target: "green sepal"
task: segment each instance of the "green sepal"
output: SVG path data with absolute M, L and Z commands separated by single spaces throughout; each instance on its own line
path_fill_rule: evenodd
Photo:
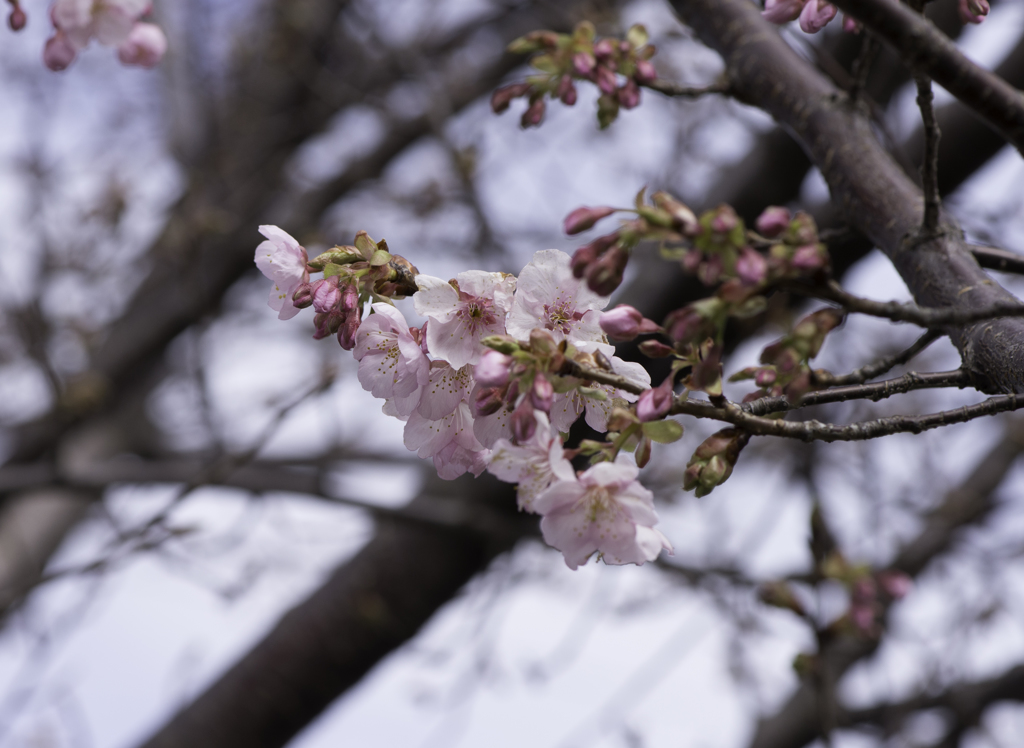
M 385 265 L 391 260 L 392 256 L 387 250 L 381 249 L 377 249 L 372 255 L 369 261 L 369 265 L 376 267 Z
M 675 442 L 681 438 L 684 432 L 683 426 L 674 420 L 660 420 L 656 421 L 645 422 L 642 426 L 643 434 L 655 442 L 666 444 Z

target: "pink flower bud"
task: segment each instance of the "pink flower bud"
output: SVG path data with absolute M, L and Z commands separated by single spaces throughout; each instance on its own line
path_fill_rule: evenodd
M 150 23 L 136 22 L 132 28 L 127 38 L 118 47 L 118 57 L 123 64 L 130 65 L 136 65 L 146 68 L 152 68 L 158 64 L 167 50 L 167 39 L 160 27 Z
M 634 74 L 634 78 L 638 83 L 643 84 L 650 83 L 657 79 L 657 74 L 653 64 L 648 60 L 641 59 L 636 61 L 636 70 Z
M 577 52 L 572 59 L 574 71 L 580 76 L 585 78 L 590 76 L 596 66 L 596 60 L 593 54 L 586 52 Z
M 613 40 L 605 38 L 598 41 L 594 46 L 594 56 L 600 60 L 606 59 L 615 53 L 615 45 Z
M 646 356 L 650 358 L 662 358 L 670 356 L 675 353 L 675 349 L 657 340 L 646 340 L 639 344 L 639 350 Z
M 790 263 L 792 267 L 806 271 L 812 271 L 822 268 L 825 264 L 825 260 L 817 245 L 812 244 L 799 247 L 795 250 L 794 255 Z
M 615 74 L 608 66 L 603 65 L 596 67 L 596 81 L 599 88 L 604 94 L 610 95 L 614 95 L 618 87 L 618 82 Z
M 809 0 L 800 13 L 799 24 L 802 30 L 809 34 L 818 33 L 834 18 L 838 11 L 837 7 L 831 3 L 824 0 Z
M 704 253 L 697 249 L 690 249 L 683 257 L 681 261 L 682 268 L 688 272 L 695 274 L 704 260 Z
M 892 570 L 888 570 L 880 573 L 877 578 L 879 584 L 884 591 L 893 599 L 900 599 L 907 595 L 912 587 L 912 581 L 909 576 L 900 571 Z
M 615 212 L 614 208 L 607 206 L 601 206 L 597 207 L 581 207 L 574 210 L 564 219 L 564 230 L 566 234 L 571 235 L 580 233 L 594 226 L 596 222 L 610 215 Z
M 624 270 L 629 258 L 628 252 L 622 246 L 616 246 L 606 252 L 588 267 L 585 276 L 589 289 L 602 296 L 609 296 L 622 282 Z
M 710 227 L 715 233 L 725 234 L 729 233 L 739 225 L 739 218 L 734 209 L 727 205 L 720 205 L 715 211 L 710 222 Z
M 768 266 L 767 260 L 760 253 L 749 247 L 743 247 L 736 262 L 736 272 L 742 283 L 747 286 L 757 286 L 764 282 L 767 276 Z
M 776 382 L 777 376 L 775 370 L 768 368 L 763 368 L 758 370 L 754 378 L 755 384 L 760 387 L 765 388 L 769 387 Z
M 329 278 L 318 280 L 311 284 L 312 294 L 312 303 L 316 311 L 320 313 L 328 313 L 337 308 L 342 300 L 342 292 L 339 283 L 339 276 L 333 276 Z
M 521 121 L 521 127 L 526 128 L 539 125 L 543 119 L 545 108 L 545 103 L 542 98 L 538 98 L 532 102 L 522 116 Z
M 642 423 L 660 419 L 667 415 L 674 401 L 673 378 L 671 374 L 662 384 L 655 388 L 649 389 L 640 395 L 637 405 L 637 417 Z
M 711 286 L 716 284 L 722 275 L 724 268 L 724 264 L 721 256 L 716 254 L 708 256 L 704 262 L 699 265 L 697 273 L 698 279 L 706 285 Z
M 641 323 L 644 319 L 642 314 L 632 306 L 624 305 L 619 305 L 612 310 L 601 313 L 599 323 L 602 330 L 615 342 L 633 340 L 639 332 Z
M 871 604 L 854 604 L 849 610 L 850 619 L 856 627 L 866 634 L 872 634 L 875 617 L 875 607 Z
M 478 385 L 474 391 L 472 398 L 474 415 L 480 417 L 484 417 L 495 413 L 502 407 L 504 400 L 502 396 L 503 392 L 503 388 L 499 387 L 482 387 Z
M 547 378 L 538 374 L 535 378 L 531 392 L 530 397 L 533 407 L 546 413 L 550 413 L 554 395 L 553 386 Z
M 338 331 L 338 342 L 344 350 L 351 350 L 355 347 L 356 337 L 361 321 L 361 316 L 358 312 L 349 313 L 345 318 Z
M 557 97 L 567 106 L 573 106 L 577 100 L 577 90 L 570 75 L 563 75 L 559 82 L 559 86 L 557 90 Z
M 984 21 L 990 10 L 990 6 L 988 0 L 960 0 L 959 5 L 959 11 L 961 19 L 965 23 L 979 24 Z
M 536 421 L 533 408 L 530 397 L 526 397 L 514 411 L 511 418 L 513 434 L 516 440 L 520 445 L 531 439 L 536 431 Z
M 493 349 L 487 349 L 482 355 L 474 371 L 474 377 L 479 384 L 486 387 L 503 387 L 509 380 L 509 372 L 512 362 L 512 358 Z
M 757 220 L 755 225 L 758 232 L 762 235 L 768 238 L 774 238 L 784 232 L 789 227 L 791 219 L 791 214 L 787 208 L 778 206 L 770 206 L 764 210 Z
M 23 29 L 27 22 L 27 17 L 20 5 L 15 5 L 8 18 L 8 23 L 11 30 L 17 32 Z
M 847 14 L 844 14 L 843 21 L 843 30 L 847 33 L 859 33 L 862 27 L 861 23 L 853 17 Z
M 616 94 L 618 100 L 623 109 L 632 109 L 639 105 L 640 101 L 640 90 L 635 80 L 629 78 L 623 86 L 619 88 Z
M 359 303 L 359 294 L 358 289 L 355 283 L 351 282 L 344 285 L 341 290 L 341 295 L 340 308 L 346 312 L 350 312 L 356 309 Z
M 75 59 L 77 55 L 77 50 L 63 31 L 58 29 L 53 36 L 46 41 L 43 53 L 43 61 L 46 67 L 54 71 L 61 71 L 67 68 Z
M 517 83 L 504 86 L 495 90 L 491 98 L 491 104 L 492 110 L 496 113 L 500 113 L 508 109 L 512 100 L 525 95 L 530 91 L 531 87 L 529 83 Z
M 296 289 L 293 294 L 292 299 L 293 306 L 300 309 L 306 308 L 312 305 L 313 301 L 312 290 L 311 284 L 307 283 L 301 283 Z
M 336 333 L 340 328 L 345 319 L 345 315 L 336 308 L 328 312 L 318 313 L 314 316 L 314 321 L 315 329 L 313 338 L 319 340 Z

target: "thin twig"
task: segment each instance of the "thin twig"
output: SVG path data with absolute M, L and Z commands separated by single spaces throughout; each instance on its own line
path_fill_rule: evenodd
M 925 204 L 922 225 L 922 234 L 933 235 L 938 229 L 941 204 L 938 181 L 938 149 L 940 133 L 933 106 L 933 96 L 931 80 L 927 75 L 916 72 L 914 76 L 917 89 L 917 102 L 921 112 L 925 138 L 925 153 L 922 168 L 922 181 Z
M 852 82 L 848 90 L 851 101 L 857 102 L 866 87 L 872 64 L 875 60 L 880 49 L 880 44 L 871 33 L 865 30 L 860 51 L 852 66 Z
M 641 85 L 645 87 L 671 97 L 697 98 L 705 95 L 714 94 L 732 95 L 732 86 L 730 81 L 724 77 L 707 86 L 699 87 L 686 86 L 662 79 L 658 79 Z
M 913 303 L 891 302 L 880 302 L 855 296 L 842 289 L 834 280 L 825 284 L 813 285 L 795 281 L 787 281 L 777 287 L 810 297 L 834 302 L 847 311 L 888 319 L 895 322 L 908 322 L 927 328 L 935 328 L 953 325 L 964 325 L 1001 317 L 1024 317 L 1024 304 L 1017 300 L 998 303 L 983 308 L 973 309 L 921 307 Z
M 886 373 L 895 367 L 907 363 L 924 350 L 943 335 L 935 330 L 928 330 L 914 343 L 903 351 L 866 365 L 844 375 L 835 375 L 821 370 L 815 371 L 815 381 L 819 386 L 828 387 L 840 386 L 852 384 L 860 384 Z
M 975 245 L 968 245 L 968 247 L 980 265 L 984 268 L 1010 273 L 1024 274 L 1024 256 L 1004 249 Z
M 896 395 L 919 389 L 932 388 L 955 387 L 963 388 L 970 385 L 970 374 L 962 369 L 953 371 L 922 373 L 910 372 L 900 377 L 871 384 L 855 384 L 835 387 L 830 389 L 807 393 L 795 403 L 790 403 L 785 396 L 771 397 L 763 397 L 740 406 L 743 411 L 759 416 L 806 407 L 862 399 L 877 401 Z

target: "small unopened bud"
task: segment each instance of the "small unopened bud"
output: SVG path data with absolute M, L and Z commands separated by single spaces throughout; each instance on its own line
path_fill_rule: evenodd
M 787 208 L 778 206 L 770 206 L 763 211 L 761 215 L 757 218 L 755 226 L 759 234 L 767 238 L 774 238 L 780 235 L 789 227 L 791 219 L 790 211 Z
M 623 273 L 629 257 L 627 250 L 619 245 L 608 251 L 588 267 L 585 275 L 589 289 L 602 296 L 609 296 L 621 283 L 623 279 Z
M 594 54 L 597 59 L 602 60 L 609 58 L 615 53 L 615 44 L 613 40 L 605 38 L 598 41 L 594 46 Z
M 634 339 L 640 331 L 640 325 L 644 318 L 642 314 L 632 306 L 624 305 L 619 305 L 612 310 L 601 313 L 599 323 L 601 328 L 613 342 L 622 342 Z
M 487 347 L 504 354 L 511 354 L 521 350 L 516 340 L 510 336 L 506 335 L 490 335 L 481 339 L 481 343 Z
M 517 442 L 521 444 L 529 440 L 534 434 L 536 430 L 536 421 L 533 408 L 530 397 L 526 397 L 514 411 L 511 418 L 513 434 Z
M 990 10 L 989 2 L 986 0 L 960 0 L 959 7 L 960 17 L 964 23 L 980 24 L 988 14 Z
M 635 451 L 635 459 L 636 465 L 640 468 L 646 467 L 650 459 L 652 450 L 652 441 L 647 435 L 642 435 Z
M 295 307 L 301 309 L 308 308 L 313 302 L 312 287 L 310 283 L 301 283 L 296 289 L 292 297 L 292 302 Z
M 359 328 L 361 320 L 361 315 L 357 312 L 347 314 L 338 332 L 338 339 L 339 343 L 344 350 L 351 350 L 355 347 L 356 334 Z
M 535 328 L 530 333 L 530 341 L 531 350 L 534 354 L 542 356 L 552 356 L 558 349 L 558 344 L 551 333 L 545 329 Z
M 641 59 L 636 61 L 636 70 L 634 74 L 634 78 L 638 83 L 643 84 L 650 83 L 657 79 L 657 74 L 653 64 L 649 60 Z
M 545 108 L 545 103 L 542 98 L 538 98 L 532 102 L 522 116 L 521 121 L 521 127 L 526 128 L 539 125 L 543 119 Z
M 574 71 L 580 76 L 585 78 L 590 76 L 597 64 L 594 55 L 588 52 L 583 51 L 575 54 L 572 59 Z
M 342 295 L 340 303 L 340 308 L 346 312 L 350 312 L 356 309 L 359 303 L 359 294 L 358 289 L 355 283 L 347 283 L 342 289 Z
M 773 368 L 760 368 L 757 372 L 754 378 L 755 384 L 760 387 L 765 388 L 769 387 L 774 384 L 778 376 Z
M 675 349 L 657 340 L 647 340 L 639 344 L 639 350 L 646 356 L 650 358 L 662 358 L 670 356 L 675 353 Z
M 573 106 L 577 100 L 577 90 L 570 75 L 563 75 L 560 80 L 557 92 L 558 98 L 567 106 Z
M 701 229 L 698 219 L 691 209 L 668 193 L 660 191 L 652 194 L 652 200 L 656 206 L 668 212 L 672 217 L 674 227 L 686 236 L 694 237 L 700 233 Z
M 8 18 L 8 24 L 12 31 L 21 31 L 27 23 L 27 16 L 20 5 L 15 5 Z
M 534 408 L 542 411 L 546 413 L 550 413 L 554 395 L 553 387 L 549 380 L 543 376 L 537 375 L 534 380 L 533 386 L 530 395 L 530 399 Z
M 635 80 L 629 78 L 626 83 L 617 90 L 616 96 L 621 106 L 625 109 L 632 109 L 639 105 L 640 101 L 640 90 L 638 85 Z
M 596 81 L 599 88 L 603 93 L 610 96 L 616 93 L 618 86 L 617 78 L 614 72 L 606 65 L 601 65 L 596 68 Z
M 339 276 L 331 276 L 333 277 L 318 280 L 311 284 L 312 298 L 312 303 L 316 311 L 320 313 L 328 313 L 335 309 L 339 306 L 342 299 L 342 293 L 339 282 Z
M 757 286 L 763 283 L 767 277 L 768 263 L 764 256 L 750 247 L 744 247 L 740 252 L 735 265 L 737 275 L 742 283 L 746 286 Z
M 499 387 L 490 387 L 480 386 L 479 382 L 472 395 L 474 415 L 479 417 L 483 417 L 494 414 L 501 408 L 504 403 L 503 395 L 503 388 Z
M 608 419 L 607 426 L 608 431 L 617 432 L 621 432 L 634 425 L 640 422 L 637 416 L 630 410 L 620 407 L 614 407 Z
M 861 23 L 851 16 L 844 13 L 842 25 L 843 31 L 847 33 L 859 33 L 862 27 Z
M 48 39 L 44 45 L 43 60 L 46 67 L 54 71 L 61 71 L 67 68 L 75 59 L 77 55 L 77 50 L 63 31 L 58 29 L 53 36 Z
M 826 258 L 819 245 L 815 244 L 809 244 L 797 248 L 790 263 L 791 267 L 804 271 L 814 271 L 824 267 L 826 263 Z
M 721 205 L 715 210 L 710 222 L 710 228 L 715 232 L 721 234 L 727 234 L 739 226 L 740 219 L 733 208 L 727 205 Z
M 128 36 L 118 47 L 118 58 L 125 65 L 136 65 L 146 68 L 156 67 L 166 52 L 168 44 L 166 37 L 160 27 L 151 23 L 138 22 L 133 25 Z
M 483 353 L 474 371 L 474 377 L 478 383 L 486 387 L 503 387 L 509 380 L 509 372 L 512 361 L 511 357 L 493 349 L 489 349 Z
M 719 280 L 724 270 L 724 265 L 722 256 L 715 254 L 706 257 L 705 261 L 698 266 L 696 277 L 703 283 L 708 286 L 714 286 Z
M 319 340 L 336 333 L 341 326 L 346 316 L 337 309 L 334 309 L 328 312 L 318 313 L 314 316 L 314 321 L 315 329 L 313 338 Z
M 531 85 L 528 83 L 515 83 L 496 89 L 492 95 L 491 100 L 491 104 L 492 110 L 496 113 L 501 113 L 508 109 L 512 100 L 530 93 Z
M 890 597 L 894 599 L 900 599 L 907 595 L 912 587 L 912 581 L 910 577 L 902 572 L 894 570 L 887 570 L 878 574 L 877 579 L 879 585 L 885 592 Z
M 566 234 L 571 235 L 580 233 L 592 227 L 600 220 L 614 213 L 616 209 L 609 206 L 588 207 L 584 206 L 576 209 L 566 216 L 563 226 Z
M 637 417 L 642 423 L 660 419 L 667 415 L 674 401 L 673 378 L 671 374 L 662 384 L 655 388 L 649 389 L 640 395 L 637 405 Z

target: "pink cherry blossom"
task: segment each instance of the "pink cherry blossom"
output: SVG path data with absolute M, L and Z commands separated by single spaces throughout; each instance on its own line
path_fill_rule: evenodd
M 574 570 L 596 552 L 606 563 L 618 565 L 632 563 L 639 565 L 655 559 L 662 550 L 672 551 L 672 546 L 662 533 L 653 527 L 659 522 L 654 508 L 653 495 L 636 480 L 638 470 L 627 455 L 622 455 L 613 463 L 598 463 L 581 474 L 578 478 L 556 480 L 532 501 L 533 509 L 542 515 L 541 528 L 545 541 L 563 553 L 567 565 Z
M 555 249 L 537 252 L 520 274 L 507 324 L 508 334 L 520 340 L 528 340 L 531 329 L 540 328 L 550 331 L 558 343 L 565 339 L 571 343 L 584 342 L 606 343 L 599 323 L 601 310 L 607 305 L 608 299 L 591 291 L 584 281 L 573 276 L 570 255 Z
M 416 312 L 430 320 L 427 330 L 427 347 L 435 358 L 446 361 L 456 368 L 477 363 L 485 350 L 479 341 L 484 337 L 505 333 L 505 318 L 511 305 L 516 279 L 509 274 L 478 271 L 466 271 L 458 275 L 453 284 L 432 276 L 416 275 L 416 283 L 419 289 L 413 298 Z
M 279 318 L 285 320 L 294 317 L 299 311 L 292 302 L 292 295 L 301 283 L 308 281 L 308 273 L 306 269 L 307 257 L 306 250 L 292 237 L 277 226 L 269 225 L 261 225 L 258 230 L 268 239 L 256 247 L 255 262 L 262 273 L 274 283 L 268 304 L 273 309 L 279 312 Z
M 602 400 L 592 396 L 586 396 L 575 390 L 565 393 L 556 394 L 550 411 L 551 423 L 561 432 L 567 432 L 582 412 L 586 412 L 585 421 L 594 429 L 601 432 L 607 431 L 607 423 L 614 405 L 614 399 L 619 398 L 628 402 L 636 402 L 637 395 L 607 385 L 593 384 L 592 389 L 603 392 L 606 399 Z M 608 356 L 614 373 L 645 389 L 652 387 L 649 372 L 639 363 L 625 361 L 610 355 L 612 349 L 609 345 L 593 344 L 581 344 L 577 347 L 585 352 L 594 352 L 598 350 Z
M 488 415 L 480 415 L 474 416 L 473 431 L 478 441 L 486 448 L 491 448 L 500 440 L 508 440 L 512 438 L 513 434 L 512 418 L 513 410 L 512 406 L 506 402 L 501 405 L 495 412 Z
M 151 68 L 157 65 L 167 51 L 167 40 L 162 29 L 154 24 L 148 23 L 134 23 L 128 36 L 118 47 L 118 58 L 125 65 L 136 65 L 146 68 Z
M 474 367 L 467 365 L 457 369 L 443 361 L 433 361 L 430 365 L 428 383 L 425 387 L 417 410 L 420 416 L 428 420 L 438 420 L 452 413 L 461 402 L 468 401 L 473 385 L 472 373 Z
M 495 350 L 488 350 L 483 353 L 474 373 L 476 381 L 489 387 L 500 387 L 508 383 L 512 358 Z
M 410 397 L 429 384 L 430 366 L 419 345 L 411 333 L 408 324 L 400 311 L 387 303 L 374 303 L 371 308 L 373 312 L 362 323 L 356 335 L 355 357 L 359 362 L 358 377 L 362 386 L 377 398 L 395 398 L 397 415 L 409 415 L 419 403 L 419 398 Z
M 404 430 L 404 441 L 407 448 L 422 458 L 432 458 L 440 478 L 451 480 L 468 471 L 477 476 L 485 469 L 488 452 L 476 438 L 473 431 L 473 421 L 468 403 L 462 401 L 449 415 L 437 420 L 428 420 L 417 412 L 411 414 Z
M 575 474 L 569 461 L 565 458 L 560 436 L 543 413 L 536 413 L 537 428 L 531 439 L 519 445 L 514 445 L 507 439 L 500 439 L 494 444 L 487 470 L 501 480 L 518 484 L 517 495 L 520 510 L 532 511 L 535 498 L 550 485 L 553 480 L 575 481 Z
M 811 34 L 821 31 L 836 15 L 838 10 L 835 5 L 825 0 L 809 0 L 801 12 L 799 19 L 799 25 L 804 32 Z
M 136 21 L 149 10 L 152 3 L 148 0 L 56 0 L 51 10 L 51 18 L 56 29 L 63 31 L 78 49 L 85 48 L 94 36 L 100 43 L 106 45 L 118 45 L 127 40 Z
M 800 15 L 807 0 L 766 0 L 765 5 L 765 9 L 761 15 L 768 21 L 775 24 L 783 24 L 797 19 Z

